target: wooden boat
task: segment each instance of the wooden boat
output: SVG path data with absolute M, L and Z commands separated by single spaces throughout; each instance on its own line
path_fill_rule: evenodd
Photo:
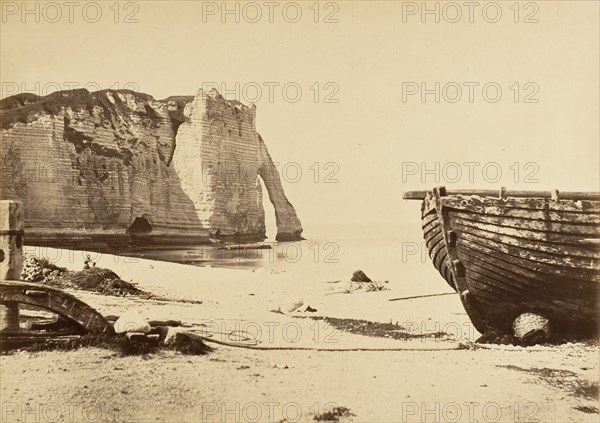
M 571 336 L 598 336 L 600 300 L 600 193 L 578 192 L 546 192 L 491 190 L 450 190 L 440 187 L 430 191 L 406 192 L 403 199 L 422 200 L 422 226 L 427 248 L 434 265 L 443 277 L 459 294 L 464 307 L 476 329 L 482 333 L 492 329 L 512 334 L 512 323 L 521 313 L 530 312 L 549 318 L 553 333 Z

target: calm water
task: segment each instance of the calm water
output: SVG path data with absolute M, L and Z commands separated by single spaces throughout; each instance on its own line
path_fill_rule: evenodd
M 442 291 L 446 289 L 445 283 L 431 264 L 424 246 L 420 229 L 420 223 L 417 219 L 414 224 L 381 224 L 359 225 L 340 224 L 332 225 L 312 225 L 307 227 L 303 235 L 309 239 L 297 242 L 277 242 L 267 239 L 265 243 L 271 245 L 272 249 L 224 250 L 211 246 L 187 246 L 180 248 L 148 248 L 129 252 L 128 255 L 151 259 L 177 262 L 203 266 L 230 268 L 242 268 L 254 270 L 264 269 L 269 272 L 294 272 L 310 278 L 322 280 L 349 280 L 354 270 L 361 269 L 372 279 L 380 281 L 389 281 L 392 286 L 403 287 L 402 291 L 418 294 Z

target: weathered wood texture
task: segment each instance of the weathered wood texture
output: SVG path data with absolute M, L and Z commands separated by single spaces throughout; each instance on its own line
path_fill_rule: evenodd
M 455 289 L 454 282 L 449 263 L 448 254 L 443 238 L 441 225 L 436 212 L 435 208 L 431 208 L 423 215 L 422 222 L 422 226 L 424 237 L 429 254 L 430 257 L 435 267 L 452 288 Z
M 0 279 L 8 279 L 19 280 L 22 268 L 22 250 L 24 238 L 24 218 L 23 207 L 21 203 L 17 201 L 4 200 L 0 202 Z
M 4 200 L 0 202 L 0 279 L 10 279 L 19 280 L 22 268 L 22 252 L 24 232 L 24 224 L 23 207 L 20 202 Z M 19 308 L 17 303 L 4 302 L 0 304 L 0 333 L 9 332 L 19 332 Z
M 496 196 L 500 198 L 504 197 L 523 198 L 550 198 L 574 200 L 586 199 L 589 200 L 600 201 L 600 193 L 594 192 L 559 192 L 558 190 L 552 191 L 524 191 L 514 190 L 508 191 L 503 188 L 499 190 L 446 190 L 446 195 L 454 196 L 455 195 L 487 197 L 494 197 Z M 410 191 L 403 194 L 403 199 L 412 200 L 424 200 L 430 192 L 427 191 Z
M 57 314 L 80 327 L 82 332 L 97 333 L 113 333 L 113 328 L 110 324 L 103 316 L 90 306 L 73 296 L 60 290 L 37 284 L 18 281 L 0 281 L 0 303 L 14 303 L 27 304 L 43 308 L 51 311 Z
M 484 320 L 495 327 L 510 332 L 513 320 L 522 313 L 531 312 L 547 317 L 557 331 L 571 334 L 580 333 L 597 334 L 600 298 L 600 201 L 587 199 L 525 198 L 498 198 L 467 195 L 451 195 L 443 192 L 437 205 L 431 193 L 423 200 L 422 219 L 424 237 L 434 265 L 450 285 L 456 287 L 455 261 L 464 268 L 466 287 L 484 316 L 470 316 L 472 320 Z M 444 228 L 452 232 L 456 258 L 449 256 L 448 236 L 443 236 Z M 475 326 L 483 327 L 482 323 L 474 321 Z M 585 198 L 595 198 L 592 192 Z

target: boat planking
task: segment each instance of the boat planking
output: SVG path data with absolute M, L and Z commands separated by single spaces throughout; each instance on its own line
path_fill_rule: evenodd
M 422 201 L 422 226 L 425 242 L 434 266 L 448 283 L 459 295 L 466 311 L 477 330 L 482 333 L 493 330 L 511 333 L 514 320 L 522 313 L 530 312 L 549 318 L 554 334 L 581 337 L 598 336 L 599 322 L 600 285 L 600 192 L 527 191 L 487 190 L 447 190 L 442 186 L 429 191 L 412 191 L 404 194 L 404 199 Z

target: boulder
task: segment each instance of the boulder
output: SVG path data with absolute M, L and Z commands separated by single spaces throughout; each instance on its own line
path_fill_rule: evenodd
M 362 270 L 358 270 L 353 273 L 351 280 L 353 282 L 372 282 L 372 281 Z

